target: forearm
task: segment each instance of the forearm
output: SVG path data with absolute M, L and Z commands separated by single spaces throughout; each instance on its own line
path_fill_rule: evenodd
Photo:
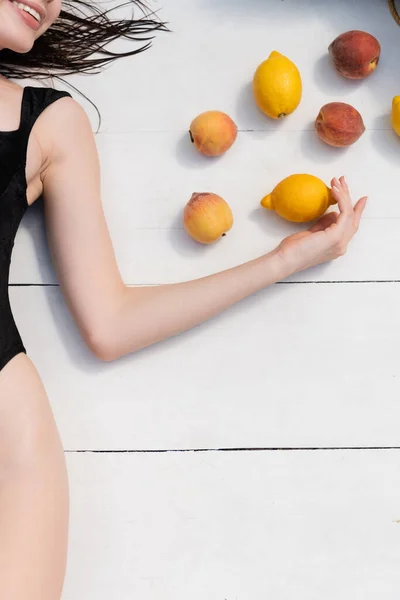
M 241 300 L 287 276 L 284 265 L 277 254 L 274 252 L 234 268 L 203 278 L 177 284 L 147 287 L 126 287 L 124 297 L 113 324 L 112 347 L 110 351 L 112 359 L 124 355 L 185 331 L 215 316 Z

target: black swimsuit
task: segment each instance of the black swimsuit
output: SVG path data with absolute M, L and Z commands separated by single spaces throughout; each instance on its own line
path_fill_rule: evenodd
M 70 96 L 68 92 L 60 91 L 49 88 L 43 88 L 28 86 L 23 89 L 20 125 L 17 131 L 0 132 L 0 371 L 17 353 L 26 352 L 14 320 L 9 301 L 8 284 L 11 256 L 17 231 L 27 207 L 26 157 L 29 135 L 36 120 L 46 107 L 61 97 Z

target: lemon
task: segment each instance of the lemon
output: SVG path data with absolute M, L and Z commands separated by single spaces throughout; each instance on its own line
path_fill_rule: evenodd
M 392 126 L 397 135 L 400 136 L 400 96 L 396 96 L 393 98 L 392 107 L 392 113 L 391 117 L 392 121 Z
M 288 221 L 297 222 L 307 222 L 320 218 L 330 205 L 336 204 L 336 200 L 332 197 L 331 190 L 320 179 L 312 175 L 304 174 L 294 174 L 281 181 L 274 189 L 271 194 L 264 197 L 261 201 L 261 205 L 265 208 L 273 210 L 280 216 Z
M 300 102 L 302 94 L 302 82 L 300 74 L 295 64 L 289 59 L 278 52 L 273 51 L 268 58 L 258 66 L 253 78 L 253 91 L 256 102 L 260 109 L 268 116 L 275 119 L 281 118 L 294 112 Z

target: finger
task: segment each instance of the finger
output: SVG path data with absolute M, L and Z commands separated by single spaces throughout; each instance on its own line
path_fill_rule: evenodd
M 312 233 L 314 233 L 325 230 L 333 224 L 337 222 L 339 216 L 337 212 L 330 212 L 317 221 L 309 230 Z
M 344 184 L 339 180 L 339 188 L 333 187 L 334 196 L 338 203 L 340 214 L 346 217 L 352 216 L 353 212 L 353 208 L 351 198 L 345 181 L 344 179 Z
M 338 183 L 334 184 L 333 183 L 331 188 L 332 194 L 336 202 L 338 202 L 340 194 L 342 193 L 341 191 L 340 184 Z
M 331 180 L 331 186 L 334 187 L 334 186 L 338 188 L 340 188 L 340 184 L 339 181 L 336 177 Z
M 347 216 L 350 215 L 350 211 L 352 210 L 351 201 L 349 202 L 345 193 L 342 188 L 340 183 L 338 181 L 337 185 L 333 185 L 331 189 L 332 195 L 334 199 L 338 205 L 339 209 L 339 213 Z
M 348 189 L 346 180 L 344 176 L 339 177 L 341 178 L 334 177 L 331 182 L 331 185 L 342 191 L 348 192 Z
M 356 204 L 354 208 L 354 225 L 358 228 L 360 221 L 366 205 L 368 197 L 362 197 Z
M 344 192 L 350 197 L 350 194 L 346 178 L 343 176 L 341 176 L 339 180 L 340 183 Z

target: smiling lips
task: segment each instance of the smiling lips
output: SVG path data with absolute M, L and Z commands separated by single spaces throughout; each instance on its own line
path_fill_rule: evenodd
M 38 30 L 40 26 L 46 15 L 44 10 L 40 6 L 35 4 L 36 9 L 31 6 L 32 3 L 27 4 L 19 2 L 15 0 L 11 0 L 11 2 L 15 7 L 20 15 L 24 20 L 26 24 L 30 26 L 33 30 Z

